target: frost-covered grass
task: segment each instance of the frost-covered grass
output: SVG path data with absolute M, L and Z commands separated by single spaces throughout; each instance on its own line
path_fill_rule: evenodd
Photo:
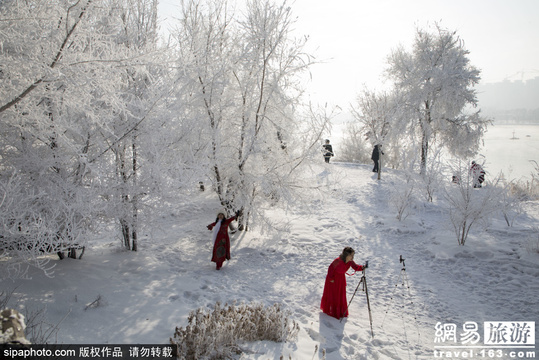
M 539 200 L 539 176 L 537 177 L 533 177 L 530 179 L 521 179 L 511 183 L 511 194 L 517 198 L 524 200 Z
M 200 308 L 190 313 L 188 319 L 188 324 L 184 327 L 177 328 L 170 343 L 177 345 L 181 359 L 195 360 L 231 358 L 235 355 L 243 353 L 239 344 L 245 342 L 265 341 L 282 342 L 294 339 L 299 329 L 297 322 L 289 320 L 290 312 L 283 310 L 281 304 L 276 304 L 267 307 L 260 303 L 233 305 L 226 304 L 222 306 L 218 301 L 212 309 Z

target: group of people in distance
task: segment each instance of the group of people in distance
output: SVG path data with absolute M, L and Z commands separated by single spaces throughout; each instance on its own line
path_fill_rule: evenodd
M 471 166 L 469 170 L 473 180 L 473 188 L 481 188 L 483 183 L 485 179 L 485 172 L 482 166 L 475 161 L 472 161 Z M 373 149 L 371 159 L 374 163 L 373 172 L 379 172 L 380 156 L 384 155 L 381 144 L 376 144 Z M 325 144 L 322 145 L 322 153 L 326 163 L 329 163 L 330 159 L 334 156 L 334 151 L 329 139 L 325 139 Z M 460 183 L 460 179 L 457 175 L 453 175 L 452 180 L 453 183 Z
M 371 156 L 371 160 L 373 160 L 374 164 L 373 172 L 378 172 L 379 170 L 379 165 L 380 155 L 381 155 L 385 154 L 382 152 L 382 144 L 378 144 L 374 146 L 373 151 Z M 331 158 L 335 155 L 334 151 L 329 139 L 325 139 L 325 144 L 322 145 L 322 153 L 326 163 L 329 163 Z

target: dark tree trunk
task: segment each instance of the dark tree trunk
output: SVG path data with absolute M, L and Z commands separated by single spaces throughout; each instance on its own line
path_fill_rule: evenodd
M 121 182 L 121 193 L 122 191 L 121 198 L 122 200 L 121 205 L 122 211 L 119 220 L 121 228 L 123 239 L 124 247 L 129 250 L 131 249 L 131 231 L 130 222 L 128 219 L 128 213 L 124 210 L 129 208 L 130 198 L 126 188 L 127 188 L 128 176 L 126 167 L 125 156 L 125 146 L 121 145 L 117 151 L 118 173 L 119 178 Z
M 430 105 L 428 101 L 425 104 L 425 118 L 420 123 L 421 130 L 422 134 L 421 157 L 420 171 L 420 175 L 425 176 L 426 174 L 428 155 L 429 140 L 428 127 L 430 126 L 432 119 L 431 120 Z
M 429 147 L 427 136 L 423 131 L 422 137 L 421 158 L 420 176 L 421 175 L 426 175 L 427 160 L 428 152 L 428 145 Z
M 121 219 L 123 218 L 119 219 L 121 227 L 123 238 L 124 245 L 126 249 L 130 249 L 130 231 L 129 226 L 125 219 Z
M 138 250 L 137 236 L 138 214 L 138 195 L 135 193 L 132 197 L 132 212 L 131 235 L 132 246 L 131 249 L 133 252 Z M 132 151 L 133 161 L 132 159 L 133 182 L 134 186 L 133 188 L 136 193 L 137 189 L 137 149 L 136 145 L 137 137 L 137 131 L 135 128 L 135 135 L 133 136 Z

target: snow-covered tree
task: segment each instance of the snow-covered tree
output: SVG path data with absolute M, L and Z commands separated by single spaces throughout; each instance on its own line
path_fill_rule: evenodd
M 128 59 L 134 59 L 118 69 L 117 75 L 119 82 L 116 86 L 122 102 L 123 111 L 114 113 L 109 122 L 109 135 L 114 139 L 109 149 L 115 165 L 111 172 L 109 188 L 113 189 L 112 195 L 115 217 L 119 220 L 124 248 L 136 251 L 138 236 L 138 220 L 142 199 L 147 191 L 148 181 L 145 176 L 148 172 L 143 168 L 149 163 L 147 156 L 151 150 L 145 143 L 160 133 L 154 121 L 160 116 L 158 103 L 167 93 L 162 90 L 162 79 L 167 79 L 166 59 L 158 46 L 157 0 L 113 0 L 110 12 L 109 34 L 114 41 L 115 51 L 122 54 Z
M 409 136 L 415 136 L 415 131 L 420 140 L 420 174 L 426 174 L 429 148 L 434 143 L 449 149 L 452 154 L 468 157 L 476 153 L 480 141 L 488 122 L 480 116 L 479 111 L 467 113 L 468 109 L 477 107 L 476 93 L 473 87 L 480 81 L 480 71 L 470 64 L 469 52 L 456 32 L 447 30 L 436 24 L 433 33 L 418 28 L 412 51 L 410 52 L 401 47 L 391 53 L 388 60 L 387 76 L 393 81 L 395 88 L 403 97 L 407 111 L 410 131 Z
M 296 109 L 299 105 L 299 97 L 302 90 L 298 88 L 299 77 L 311 63 L 311 58 L 304 51 L 306 39 L 296 39 L 292 37 L 293 16 L 290 7 L 285 1 L 281 4 L 277 4 L 267 1 L 248 1 L 246 18 L 239 22 L 240 34 L 245 42 L 240 53 L 240 66 L 234 69 L 234 76 L 236 80 L 237 94 L 241 100 L 241 107 L 237 148 L 238 162 L 234 171 L 236 180 L 229 194 L 229 199 L 244 211 L 245 217 L 242 222 L 247 226 L 251 212 L 257 208 L 256 198 L 260 196 L 267 198 L 280 198 L 290 191 L 292 173 L 296 165 L 296 157 L 306 156 L 295 152 L 301 148 L 291 140 L 302 121 Z
M 39 258 L 42 252 L 56 252 L 58 248 L 84 242 L 92 224 L 90 220 L 98 208 L 92 206 L 95 197 L 91 190 L 92 185 L 85 177 L 91 170 L 87 163 L 88 156 L 92 149 L 93 136 L 102 126 L 98 117 L 109 111 L 102 104 L 115 102 L 115 94 L 107 91 L 112 69 L 95 61 L 95 55 L 104 51 L 108 44 L 99 24 L 107 15 L 103 7 L 94 5 L 91 1 L 66 2 L 32 1 L 14 1 L 0 3 L 0 30 L 3 36 L 0 52 L 1 65 L 0 100 L 0 166 L 3 170 L 0 179 L 9 202 L 3 203 L 5 214 L 0 232 L 7 243 L 8 254 L 4 253 L 11 261 L 30 262 L 42 268 Z
M 187 124 L 187 128 L 194 128 L 188 141 L 184 141 L 182 150 L 185 154 L 195 156 L 202 166 L 210 169 L 209 176 L 222 204 L 226 202 L 225 195 L 226 179 L 224 162 L 221 158 L 225 148 L 223 144 L 230 136 L 227 132 L 226 122 L 233 114 L 233 97 L 230 90 L 232 79 L 232 64 L 234 60 L 232 33 L 230 29 L 232 20 L 226 1 L 209 1 L 205 2 L 190 0 L 182 1 L 182 16 L 174 33 L 178 46 L 178 75 L 181 88 L 188 89 L 184 96 L 178 109 L 182 122 Z
M 367 138 L 373 145 L 380 144 L 384 144 L 387 137 L 393 128 L 391 125 L 394 123 L 398 109 L 392 97 L 387 93 L 377 94 L 366 89 L 357 98 L 357 105 L 352 107 L 352 113 L 355 119 L 362 125 L 362 129 L 365 133 Z
M 0 85 L 0 165 L 3 170 L 0 181 L 9 199 L 2 210 L 7 212 L 0 233 L 11 252 L 8 256 L 14 261 L 30 262 L 44 269 L 37 260 L 42 251 L 49 252 L 71 245 L 83 246 L 90 232 L 103 215 L 120 213 L 114 196 L 126 190 L 110 182 L 111 174 L 120 174 L 121 150 L 125 149 L 125 178 L 129 180 L 127 196 L 140 192 L 140 188 L 135 190 L 142 160 L 137 155 L 141 124 L 150 119 L 160 97 L 158 90 L 154 90 L 159 69 L 155 64 L 165 62 L 155 50 L 156 36 L 156 1 L 143 0 L 79 1 L 75 2 L 53 1 L 21 1 L 13 0 L 0 3 L 0 31 L 5 34 L 0 51 L 2 81 Z M 130 201 L 123 209 L 130 208 L 130 216 L 137 217 L 137 202 Z M 153 132 L 143 134 L 149 139 L 159 131 L 161 126 L 148 126 Z M 18 256 L 11 249 L 24 249 L 25 254 Z M 22 241 L 23 245 L 12 246 L 12 241 Z M 24 209 L 13 204 L 25 204 Z
M 339 155 L 340 160 L 344 161 L 353 162 L 366 163 L 370 162 L 370 158 L 372 150 L 371 148 L 371 144 L 367 142 L 361 125 L 355 121 L 348 121 L 346 125 Z
M 237 15 L 227 7 L 227 2 L 218 0 L 210 1 L 184 1 L 183 6 L 183 16 L 176 31 L 179 48 L 178 67 L 185 87 L 191 90 L 184 99 L 183 121 L 192 125 L 194 136 L 187 153 L 197 153 L 198 160 L 210 170 L 207 174 L 222 204 L 232 212 L 242 210 L 243 216 L 239 219 L 241 228 L 247 228 L 251 217 L 257 214 L 261 200 L 289 199 L 292 186 L 291 177 L 299 172 L 298 164 L 309 154 L 314 142 L 299 144 L 295 140 L 300 132 L 311 123 L 299 114 L 301 92 L 298 88 L 299 76 L 311 62 L 311 58 L 303 52 L 305 39 L 297 40 L 292 37 L 292 14 L 286 3 L 279 5 L 266 1 L 248 1 L 244 16 Z
M 390 166 L 395 168 L 399 167 L 403 151 L 405 147 L 402 135 L 406 130 L 405 125 L 401 118 L 405 116 L 400 95 L 396 92 L 382 92 L 378 93 L 365 89 L 358 96 L 355 104 L 351 105 L 351 111 L 357 125 L 358 129 L 364 136 L 366 141 L 369 145 L 366 150 L 370 162 L 370 155 L 374 146 L 378 144 L 383 145 L 384 153 L 385 166 Z M 346 136 L 353 136 L 351 133 Z

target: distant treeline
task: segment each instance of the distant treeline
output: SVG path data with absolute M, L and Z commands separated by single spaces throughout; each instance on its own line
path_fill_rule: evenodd
M 482 84 L 477 87 L 479 106 L 482 110 L 482 114 L 492 119 L 497 123 L 522 124 L 539 124 L 539 77 L 525 81 L 506 81 L 495 83 Z
M 501 110 L 516 109 L 535 109 L 539 106 L 538 102 L 539 96 L 539 77 L 524 81 L 511 81 L 507 80 L 502 82 L 494 83 L 481 84 L 476 87 L 480 108 L 484 108 Z
M 539 124 L 539 108 L 530 110 L 528 109 L 496 110 L 494 109 L 482 109 L 483 115 L 489 117 L 487 118 L 493 119 L 495 123 L 500 124 Z

